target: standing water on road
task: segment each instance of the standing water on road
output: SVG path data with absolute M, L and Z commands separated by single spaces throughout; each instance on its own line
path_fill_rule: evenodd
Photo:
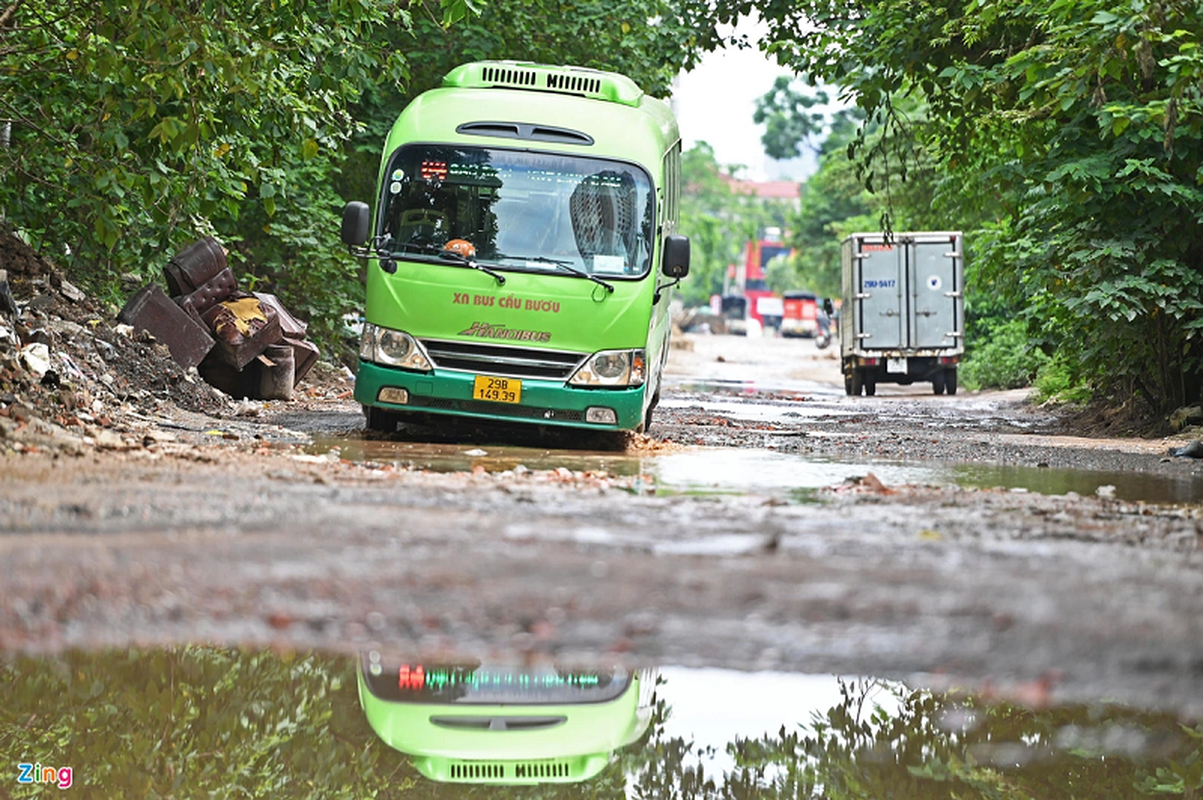
M 812 499 L 814 490 L 835 486 L 873 474 L 887 486 L 909 485 L 999 488 L 1047 494 L 1110 495 L 1122 500 L 1169 504 L 1203 502 L 1203 479 L 1188 475 L 1181 476 L 1012 465 L 882 461 L 850 462 L 819 456 L 752 448 L 685 447 L 651 455 L 612 452 L 542 449 L 504 445 L 457 445 L 385 440 L 341 439 L 318 439 L 309 450 L 315 454 L 335 453 L 346 461 L 381 463 L 409 469 L 439 472 L 482 471 L 494 473 L 517 469 L 540 470 L 603 471 L 621 477 L 647 476 L 660 493 L 701 495 L 754 494 L 805 502 Z
M 395 657 L 370 645 L 359 655 L 192 646 L 9 657 L 0 663 L 0 720 L 8 725 L 12 773 L 0 792 L 13 797 L 43 796 L 44 783 L 98 797 L 208 795 L 361 797 L 448 798 L 465 796 L 466 784 L 542 784 L 538 798 L 646 797 L 788 798 L 905 796 L 925 800 L 959 797 L 1121 798 L 1150 794 L 1194 796 L 1203 749 L 1203 725 L 1173 715 L 1108 704 L 1057 704 L 1052 680 L 970 691 L 911 686 L 928 682 L 812 674 L 569 663 L 536 653 L 525 664 Z M 499 787 L 503 797 L 532 796 Z

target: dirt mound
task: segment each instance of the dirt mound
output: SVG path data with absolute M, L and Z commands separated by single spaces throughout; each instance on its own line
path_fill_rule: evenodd
M 0 231 L 0 269 L 6 270 L 10 281 L 16 278 L 22 278 L 31 279 L 44 276 L 49 276 L 53 270 L 49 263 L 36 254 L 34 250 L 24 242 L 10 234 Z

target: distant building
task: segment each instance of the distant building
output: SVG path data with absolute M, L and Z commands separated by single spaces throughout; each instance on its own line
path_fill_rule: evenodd
M 761 182 L 737 179 L 723 174 L 722 178 L 735 193 L 753 195 L 761 199 L 777 201 L 787 201 L 795 208 L 800 207 L 800 184 L 795 181 L 765 181 Z

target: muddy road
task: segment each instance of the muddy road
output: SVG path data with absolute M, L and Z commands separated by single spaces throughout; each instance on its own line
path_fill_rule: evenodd
M 72 647 L 205 641 L 344 650 L 379 642 L 411 652 L 621 658 L 632 663 L 872 675 L 934 686 L 987 686 L 1004 697 L 1038 687 L 1053 701 L 1113 700 L 1203 717 L 1203 470 L 1194 459 L 1166 456 L 1189 439 L 1094 439 L 1070 428 L 1056 409 L 1030 406 L 1021 392 L 933 396 L 929 385 L 881 386 L 877 397 L 845 398 L 834 349 L 820 352 L 807 340 L 688 336 L 670 358 L 664 398 L 651 434 L 623 441 L 466 428 L 404 431 L 389 437 L 367 436 L 358 409 L 341 391 L 285 402 L 231 404 L 213 416 L 172 410 L 128 417 L 123 429 L 73 455 L 29 446 L 0 460 L 0 647 L 7 652 L 50 652 Z

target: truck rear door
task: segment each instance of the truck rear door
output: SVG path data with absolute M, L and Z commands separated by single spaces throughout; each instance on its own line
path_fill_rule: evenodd
M 909 301 L 914 311 L 912 316 L 911 345 L 917 348 L 954 348 L 959 342 L 948 334 L 961 330 L 958 315 L 958 301 L 962 287 L 958 285 L 957 263 L 961 255 L 957 237 L 945 237 L 941 239 L 914 239 L 907 246 Z
M 857 241 L 853 257 L 860 262 L 856 285 L 857 312 L 861 322 L 860 330 L 864 337 L 860 346 L 870 349 L 895 349 L 905 347 L 908 328 L 905 322 L 904 305 L 906 298 L 903 291 L 904 269 L 903 247 L 899 242 L 889 243 L 862 238 Z

